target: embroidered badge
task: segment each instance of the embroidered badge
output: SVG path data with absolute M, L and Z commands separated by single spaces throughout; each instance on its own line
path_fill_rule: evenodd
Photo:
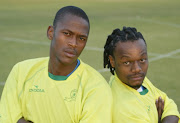
M 65 99 L 64 100 L 69 102 L 74 101 L 76 100 L 77 90 L 78 89 L 75 89 L 70 92 L 70 96 L 69 97 L 65 97 Z

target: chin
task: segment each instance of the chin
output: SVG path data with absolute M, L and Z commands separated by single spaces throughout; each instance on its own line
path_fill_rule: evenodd
M 137 89 L 141 87 L 143 82 L 141 81 L 136 81 L 138 82 L 133 82 L 133 84 L 131 84 L 131 87 L 135 89 Z
M 64 60 L 63 63 L 66 65 L 70 65 L 76 63 L 77 59 L 74 60 L 70 59 L 66 59 L 68 60 Z
M 141 86 L 142 85 L 139 85 L 131 87 L 135 89 L 136 89 L 136 90 L 140 88 Z
M 66 57 L 60 58 L 58 57 L 56 58 L 58 62 L 65 65 L 69 65 L 73 64 L 76 60 L 76 58 L 70 58 Z

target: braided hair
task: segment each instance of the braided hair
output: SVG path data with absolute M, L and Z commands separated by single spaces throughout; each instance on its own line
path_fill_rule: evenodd
M 143 36 L 140 32 L 137 32 L 136 28 L 130 27 L 123 27 L 122 31 L 119 29 L 118 28 L 114 30 L 113 31 L 111 35 L 109 35 L 104 46 L 104 68 L 110 68 L 110 72 L 114 75 L 114 70 L 116 69 L 112 67 L 110 63 L 109 55 L 112 55 L 110 56 L 114 57 L 113 53 L 115 48 L 116 43 L 120 41 L 120 42 L 135 41 L 139 39 L 143 39 L 146 45 L 146 42 Z

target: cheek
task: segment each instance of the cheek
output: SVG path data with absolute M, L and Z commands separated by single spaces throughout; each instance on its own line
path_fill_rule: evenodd
M 57 40 L 52 42 L 52 46 L 51 46 L 53 51 L 58 54 L 61 54 L 63 49 L 63 48 L 66 46 L 61 44 L 63 43 L 57 42 Z
M 143 68 L 142 66 L 144 72 L 147 72 L 148 68 L 148 63 L 144 65 L 143 64 Z
M 124 76 L 128 73 L 128 69 L 122 65 L 118 63 L 116 64 L 115 62 L 115 66 L 116 70 L 115 68 L 117 74 L 119 74 L 119 76 Z
M 86 43 L 86 41 L 79 41 L 78 44 L 80 47 L 85 47 Z
M 85 47 L 86 43 L 80 43 L 76 46 L 78 47 L 76 48 L 79 53 L 83 52 L 82 51 Z
M 54 35 L 54 39 L 56 44 L 65 43 L 66 43 L 67 39 L 68 40 L 64 35 L 60 33 L 61 34 L 58 34 Z
M 122 82 L 127 83 L 128 81 L 128 71 L 125 69 L 117 69 L 115 70 L 118 77 Z
M 130 67 L 129 67 L 122 65 L 118 65 L 118 70 L 117 71 L 119 75 L 120 77 L 121 75 L 121 78 L 125 79 L 131 74 L 131 70 Z
M 80 49 L 84 49 L 84 48 L 86 44 L 87 43 L 80 43 L 79 45 Z
M 58 48 L 62 47 L 66 47 L 67 45 L 67 39 L 62 36 L 58 35 L 60 36 L 56 36 L 54 40 L 54 43 L 55 47 L 60 47 Z

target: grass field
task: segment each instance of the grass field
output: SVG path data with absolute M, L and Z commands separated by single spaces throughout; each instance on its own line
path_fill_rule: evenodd
M 0 52 L 1 56 L 0 63 L 0 95 L 8 75 L 14 64 L 25 59 L 48 56 L 49 54 L 49 41 L 46 36 L 46 32 L 48 25 L 51 25 L 55 14 L 60 7 L 67 5 L 73 5 L 78 6 L 85 10 L 89 16 L 91 25 L 91 29 L 86 49 L 85 49 L 80 58 L 85 62 L 89 64 L 99 71 L 106 79 L 108 81 L 110 76 L 110 72 L 103 68 L 103 46 L 108 35 L 116 28 L 121 28 L 124 26 L 129 26 L 136 27 L 144 36 L 148 45 L 149 59 L 150 63 L 148 73 L 147 75 L 154 85 L 162 90 L 175 101 L 180 109 L 180 81 L 178 78 L 180 74 L 180 0 L 107 0 L 37 0 L 17 0 L 15 1 L 7 0 L 0 3 Z

